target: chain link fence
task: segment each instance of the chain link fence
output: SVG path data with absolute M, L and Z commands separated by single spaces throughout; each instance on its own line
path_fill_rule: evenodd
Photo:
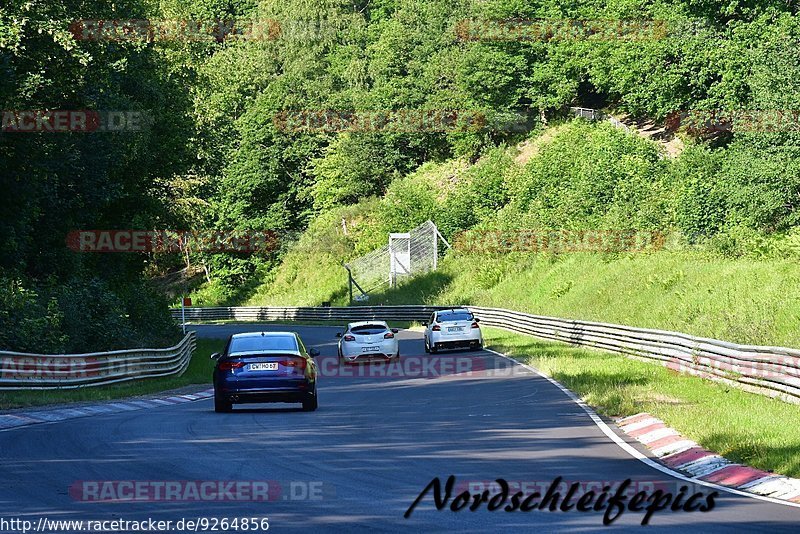
M 434 223 L 429 220 L 406 233 L 391 233 L 387 245 L 353 260 L 343 266 L 349 271 L 351 296 L 354 289 L 358 292 L 352 300 L 367 300 L 369 293 L 397 285 L 405 280 L 436 269 L 438 261 L 440 243 L 449 248 L 449 243 L 442 237 Z

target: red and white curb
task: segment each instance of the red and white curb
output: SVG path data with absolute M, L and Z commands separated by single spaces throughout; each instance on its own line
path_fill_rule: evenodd
M 658 419 L 646 413 L 615 420 L 622 431 L 647 446 L 656 457 L 666 466 L 684 473 L 690 478 L 732 488 L 751 493 L 800 504 L 800 480 L 771 473 L 731 462 L 723 457 L 705 449 L 695 442 L 687 439 Z
M 0 414 L 0 431 L 10 429 L 45 423 L 51 423 L 91 416 L 126 412 L 166 406 L 201 400 L 213 397 L 213 388 L 194 393 L 178 395 L 162 398 L 134 399 L 115 401 L 99 404 L 74 407 L 60 407 L 51 409 L 32 411 L 16 411 L 12 413 Z

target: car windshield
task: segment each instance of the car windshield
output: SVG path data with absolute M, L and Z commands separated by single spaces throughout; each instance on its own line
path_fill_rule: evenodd
M 376 324 L 371 324 L 367 325 L 362 325 L 353 327 L 350 329 L 351 333 L 361 335 L 368 335 L 377 334 L 385 332 L 388 328 L 384 325 Z
M 444 312 L 438 314 L 438 321 L 444 322 L 445 321 L 468 321 L 473 319 L 473 314 L 466 311 L 455 311 L 451 312 Z
M 229 353 L 237 353 L 258 351 L 271 350 L 283 350 L 294 351 L 298 350 L 297 343 L 293 336 L 258 336 L 256 337 L 245 337 L 233 338 L 230 346 Z

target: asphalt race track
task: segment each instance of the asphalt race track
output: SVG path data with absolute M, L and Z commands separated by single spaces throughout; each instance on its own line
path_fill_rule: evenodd
M 530 531 L 594 532 L 603 529 L 602 512 L 488 511 L 485 504 L 476 511 L 436 510 L 430 493 L 407 520 L 403 514 L 432 478 L 456 475 L 457 484 L 498 479 L 547 484 L 559 476 L 571 482 L 619 482 L 629 478 L 641 487 L 669 488 L 676 494 L 682 483 L 630 456 L 604 434 L 578 405 L 547 380 L 517 366 L 513 373 L 484 371 L 511 365 L 506 360 L 486 351 L 424 355 L 420 331 L 400 331 L 402 361 L 419 364 L 431 359 L 442 359 L 418 376 L 342 376 L 335 370 L 336 327 L 297 327 L 307 346 L 321 349 L 320 410 L 312 413 L 301 412 L 298 405 L 238 405 L 231 414 L 214 414 L 211 399 L 160 408 L 91 417 L 0 432 L 2 482 L 0 486 L 0 517 L 67 519 L 153 519 L 269 517 L 270 530 L 408 532 L 431 531 L 484 532 L 506 527 Z M 712 512 L 656 512 L 647 528 L 639 525 L 645 512 L 626 511 L 608 530 L 735 532 L 799 532 L 800 509 L 721 492 Z M 83 502 L 69 491 L 78 481 L 254 481 L 278 481 L 280 490 L 271 501 Z M 277 328 L 252 325 L 194 326 L 200 337 L 223 337 L 238 331 Z M 452 372 L 442 362 L 468 362 L 473 372 Z M 357 369 L 342 374 L 370 373 Z M 696 486 L 706 494 L 713 490 Z

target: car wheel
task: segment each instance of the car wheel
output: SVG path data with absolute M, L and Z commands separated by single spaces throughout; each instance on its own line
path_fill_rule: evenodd
M 302 409 L 307 412 L 311 411 L 315 411 L 318 407 L 318 399 L 316 394 L 309 394 L 306 398 L 302 403 Z
M 424 338 L 424 349 L 425 353 L 430 353 L 430 347 L 429 349 L 427 338 Z
M 232 411 L 232 403 L 220 396 L 215 393 L 214 400 L 214 407 L 216 413 L 228 413 Z
M 438 352 L 438 349 L 434 346 L 436 345 L 433 345 L 429 346 L 429 352 L 434 354 Z

